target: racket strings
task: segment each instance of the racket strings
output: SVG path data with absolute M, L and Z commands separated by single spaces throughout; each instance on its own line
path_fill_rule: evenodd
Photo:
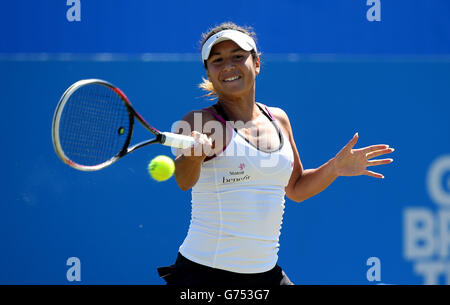
M 66 156 L 72 161 L 81 165 L 92 166 L 106 162 L 118 154 L 125 146 L 130 130 L 129 116 L 128 111 L 121 98 L 110 88 L 99 84 L 88 84 L 76 90 L 69 98 L 63 110 L 60 122 L 60 126 L 59 135 L 61 146 Z

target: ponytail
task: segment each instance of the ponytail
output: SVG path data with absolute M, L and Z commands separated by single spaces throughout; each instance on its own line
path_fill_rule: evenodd
M 202 77 L 202 83 L 200 83 L 198 87 L 207 92 L 208 93 L 204 95 L 204 97 L 208 97 L 212 100 L 213 100 L 217 97 L 213 85 L 209 80 Z

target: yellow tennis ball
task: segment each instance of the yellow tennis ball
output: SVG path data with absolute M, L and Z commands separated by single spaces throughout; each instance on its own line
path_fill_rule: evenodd
M 160 155 L 151 160 L 148 166 L 148 170 L 151 177 L 157 181 L 164 181 L 169 179 L 173 174 L 175 169 L 175 165 L 173 161 L 170 157 L 164 155 Z

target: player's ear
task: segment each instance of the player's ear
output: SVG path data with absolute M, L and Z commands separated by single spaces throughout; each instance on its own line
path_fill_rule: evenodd
M 257 76 L 260 72 L 261 64 L 260 65 L 260 60 L 259 56 L 256 55 L 254 58 L 254 62 L 256 74 Z

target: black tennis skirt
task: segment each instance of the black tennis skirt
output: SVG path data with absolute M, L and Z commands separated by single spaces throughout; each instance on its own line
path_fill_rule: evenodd
M 284 285 L 294 285 L 289 279 L 280 266 L 277 265 L 270 270 L 265 272 L 248 274 L 238 273 L 210 267 L 193 262 L 178 253 L 175 264 L 170 266 L 157 268 L 160 277 L 164 279 L 167 285 L 176 286 L 191 286 L 214 287 L 240 287 L 244 286 L 248 287 L 255 286 L 264 287 Z

